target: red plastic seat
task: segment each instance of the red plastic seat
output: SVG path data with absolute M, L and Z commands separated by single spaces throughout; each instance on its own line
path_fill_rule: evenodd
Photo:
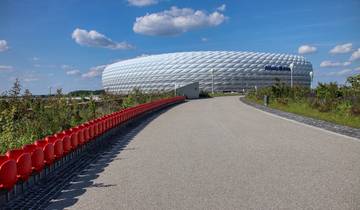
M 99 136 L 100 132 L 100 124 L 98 120 L 95 120 L 94 124 L 95 128 L 94 126 L 95 130 L 94 128 L 95 136 L 95 137 Z
M 71 149 L 76 149 L 78 145 L 78 133 L 77 129 L 74 128 L 74 129 L 71 130 L 71 129 L 68 131 L 66 131 L 66 134 L 69 135 L 71 144 Z
M 71 140 L 71 136 L 67 135 L 65 135 L 62 140 L 63 140 L 63 149 L 65 154 L 69 153 L 73 148 L 72 145 Z
M 89 135 L 90 139 L 93 139 L 95 136 L 95 128 L 94 124 L 89 122 L 88 124 L 87 122 L 89 129 Z
M 125 121 L 124 112 L 121 112 L 120 117 L 120 122 L 123 123 Z
M 73 129 L 77 129 L 77 133 L 78 143 L 79 145 L 83 145 L 85 143 L 84 130 L 84 126 L 80 125 L 81 126 L 77 126 L 77 127 Z
M 111 118 L 109 115 L 106 119 L 106 124 L 107 130 L 111 129 Z
M 54 157 L 56 160 L 61 158 L 62 157 L 64 152 L 63 147 L 63 143 L 62 139 L 61 139 L 57 137 L 55 137 L 58 136 L 64 136 L 60 134 L 59 135 L 57 134 L 56 133 L 56 136 L 51 136 L 49 136 L 44 139 L 48 142 L 53 144 L 54 148 Z
M 19 180 L 26 181 L 29 177 L 32 171 L 32 164 L 31 157 L 30 153 L 26 152 L 22 149 L 15 149 L 7 152 L 6 155 L 9 159 L 12 159 L 16 161 L 17 169 L 17 177 Z
M 108 119 L 109 128 L 110 130 L 113 126 L 113 118 L 110 116 Z
M 101 130 L 101 134 L 103 134 L 106 130 L 106 123 L 104 119 L 101 119 L 100 123 L 101 127 L 100 125 Z
M 35 140 L 35 145 L 39 147 L 43 150 L 44 154 L 44 163 L 47 165 L 51 165 L 54 160 L 55 156 L 54 155 L 54 145 L 51 143 L 46 142 L 48 141 L 42 140 L 37 140 L 36 142 Z
M 56 134 L 55 133 L 55 137 L 56 137 L 62 141 L 62 144 L 63 154 L 65 154 L 69 153 L 72 149 L 71 140 L 69 135 L 67 134 L 71 131 L 63 131 L 63 132 Z
M 90 139 L 90 131 L 89 127 L 84 125 L 83 131 L 84 133 L 83 132 L 84 138 L 85 143 L 89 141 Z
M 7 156 L 0 155 L 0 189 L 2 189 L 11 190 L 14 185 L 16 184 L 17 180 L 17 168 L 16 161 L 8 158 Z
M 103 121 L 103 132 L 105 132 L 109 129 L 108 128 L 107 118 L 104 118 Z
M 33 144 L 31 144 L 23 146 L 24 151 L 30 153 L 32 162 L 32 170 L 38 172 L 39 172 L 43 169 L 44 165 L 44 153 L 42 149 L 37 146 Z

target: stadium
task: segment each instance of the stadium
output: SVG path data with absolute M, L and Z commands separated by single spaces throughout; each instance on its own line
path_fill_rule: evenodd
M 183 52 L 144 56 L 121 61 L 107 66 L 103 72 L 102 77 L 102 81 L 105 91 L 115 94 L 126 94 L 137 88 L 144 92 L 167 91 L 174 90 L 175 87 L 185 85 L 199 81 L 199 89 L 203 91 L 228 92 L 242 92 L 246 90 L 272 85 L 276 78 L 290 85 L 291 77 L 294 85 L 305 86 L 310 86 L 311 80 L 312 64 L 303 57 L 296 55 L 233 51 L 199 51 L 195 52 Z

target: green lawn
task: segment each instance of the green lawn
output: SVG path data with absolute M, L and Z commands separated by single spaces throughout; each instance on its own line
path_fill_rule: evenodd
M 307 103 L 303 102 L 289 102 L 288 105 L 285 105 L 272 101 L 269 106 L 269 107 L 280 110 L 305 116 L 330 122 L 338 124 L 356 128 L 360 128 L 360 117 L 357 117 L 345 112 L 338 112 L 334 111 L 326 112 L 321 112 L 309 106 Z M 252 101 L 260 104 L 264 103 L 260 100 L 250 100 Z
M 217 92 L 213 93 L 209 93 L 209 96 L 211 97 L 215 97 L 230 96 L 239 96 L 242 94 L 238 93 L 228 93 Z

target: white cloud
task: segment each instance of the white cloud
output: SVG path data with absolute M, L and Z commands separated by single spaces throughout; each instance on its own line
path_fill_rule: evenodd
M 30 59 L 35 62 L 41 60 L 37 57 L 33 57 L 33 58 Z
M 351 61 L 359 60 L 360 58 L 360 48 L 359 48 L 354 52 L 353 52 L 350 58 L 350 62 Z
M 222 4 L 221 6 L 216 9 L 219 11 L 224 12 L 226 9 L 226 4 Z
M 82 78 L 87 79 L 96 77 L 101 76 L 101 75 L 103 71 L 107 65 L 99 65 L 101 66 L 97 66 L 90 68 L 90 70 L 89 71 L 83 74 L 82 73 Z
M 80 70 L 77 69 L 70 65 L 63 64 L 62 66 L 61 64 L 61 67 L 64 71 L 65 69 L 66 75 L 72 76 L 79 75 L 81 73 Z
M 352 43 L 347 43 L 345 44 L 335 46 L 332 50 L 331 48 L 330 53 L 332 54 L 336 54 L 347 53 L 351 51 L 352 49 Z
M 208 38 L 204 37 L 202 38 L 201 39 L 202 42 L 207 42 L 208 40 Z
M 133 49 L 134 47 L 126 42 L 117 42 L 113 41 L 109 38 L 102 34 L 94 30 L 87 31 L 87 30 L 77 28 L 72 32 L 72 37 L 75 41 L 77 43 L 84 46 L 105 48 L 116 50 L 120 49 L 124 50 L 129 49 Z
M 65 70 L 73 69 L 73 67 L 69 65 L 63 64 L 62 66 L 61 64 L 61 68 Z
M 158 0 L 128 0 L 128 3 L 133 6 L 143 7 L 146 6 L 153 5 L 158 3 Z
M 9 49 L 8 44 L 7 46 L 7 41 L 5 40 L 0 40 L 0 52 L 3 52 Z
M 32 82 L 37 81 L 40 79 L 33 75 L 29 75 L 23 78 L 24 83 L 25 82 Z
M 76 69 L 72 70 L 66 71 L 66 74 L 69 75 L 76 75 L 80 74 L 80 71 Z
M 313 46 L 307 45 L 303 45 L 298 48 L 298 53 L 301 54 L 308 54 L 313 53 L 317 51 L 317 48 Z
M 56 68 L 57 66 L 53 64 L 35 64 L 32 66 L 39 68 Z
M 345 69 L 340 71 L 336 74 L 339 75 L 344 75 L 352 72 L 352 70 L 350 69 Z
M 325 60 L 327 61 L 323 61 L 320 63 L 320 67 L 336 67 L 343 66 L 347 66 L 351 64 L 352 63 L 348 61 L 344 62 L 336 62 Z
M 339 71 L 334 71 L 324 74 L 326 76 L 346 76 L 344 75 L 349 76 L 354 74 L 358 74 L 360 70 L 360 67 L 356 67 L 358 68 L 350 69 L 343 69 Z
M 323 75 L 328 76 L 341 76 L 348 75 L 348 76 L 356 73 L 357 69 L 351 70 L 353 69 L 342 69 L 344 70 L 330 72 Z
M 136 58 L 146 57 L 152 55 L 150 54 L 143 53 L 143 54 L 136 56 Z M 118 59 L 117 63 L 119 61 L 121 61 L 125 59 L 120 59 L 122 60 Z
M 0 65 L 0 72 L 9 72 L 13 71 L 13 66 L 5 65 Z
M 133 27 L 133 32 L 140 34 L 156 36 L 165 36 L 176 35 L 192 30 L 205 27 L 214 27 L 219 25 L 224 22 L 227 17 L 217 11 L 210 14 L 208 14 L 204 11 L 196 10 L 196 11 L 190 8 L 183 8 L 171 7 L 171 9 L 156 13 L 147 14 L 141 17 L 137 17 Z
M 350 61 L 346 61 L 342 63 L 344 65 L 342 66 L 347 66 L 351 65 L 351 62 Z

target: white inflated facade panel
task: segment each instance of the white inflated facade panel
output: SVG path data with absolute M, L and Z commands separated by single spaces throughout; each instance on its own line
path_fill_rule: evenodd
M 242 91 L 245 89 L 252 89 L 256 87 L 271 86 L 275 81 L 275 77 L 290 85 L 290 71 L 270 70 L 265 68 L 266 66 L 277 67 L 289 67 L 292 62 L 294 64 L 293 73 L 293 79 L 294 85 L 310 86 L 311 79 L 309 74 L 312 70 L 312 66 L 310 62 L 306 61 L 304 57 L 295 55 L 267 53 L 244 52 L 224 51 L 200 51 L 198 52 L 185 52 L 164 54 L 145 56 L 118 62 L 107 66 L 103 72 L 102 77 L 103 86 L 105 90 L 112 93 L 127 94 L 135 88 L 137 88 L 145 92 L 162 91 L 166 91 L 173 90 L 175 85 L 179 86 L 195 82 L 199 82 L 201 90 L 207 91 L 211 91 L 212 87 L 212 74 L 214 79 L 214 91 Z

